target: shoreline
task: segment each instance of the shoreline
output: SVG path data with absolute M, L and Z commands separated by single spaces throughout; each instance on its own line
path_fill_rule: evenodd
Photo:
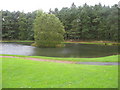
M 8 56 L 17 57 L 30 58 L 34 58 L 43 59 L 56 60 L 67 61 L 80 62 L 119 62 L 118 58 L 120 55 L 119 54 L 117 55 L 113 55 L 102 57 L 86 58 L 74 58 L 68 57 L 64 58 L 60 57 L 54 57 L 40 56 L 32 56 L 18 55 L 14 55 L 4 54 L 0 54 L 0 56 Z
M 0 56 L 0 57 L 5 58 L 16 58 L 20 59 L 18 58 L 28 60 L 41 61 L 49 62 L 62 63 L 71 64 L 75 64 L 88 65 L 120 65 L 120 63 L 118 62 L 87 62 L 73 61 L 68 61 L 58 60 L 44 59 L 37 58 L 33 58 L 27 57 L 29 58 L 24 57 L 26 58 L 22 57 L 8 56 Z
M 61 43 L 75 43 L 88 44 L 94 44 L 107 45 L 120 45 L 120 43 L 119 42 L 107 41 L 101 41 L 103 40 L 99 41 L 93 41 L 95 40 L 91 41 L 82 41 L 84 40 L 79 41 L 67 40 Z M 34 42 L 33 43 L 35 42 L 31 40 L 4 40 L 0 41 L 1 42 L 22 42 L 20 43 L 25 42 L 32 42 L 30 43 Z

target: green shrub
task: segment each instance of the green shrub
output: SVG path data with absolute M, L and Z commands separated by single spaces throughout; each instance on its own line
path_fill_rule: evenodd
M 60 21 L 56 16 L 52 14 L 48 14 L 44 13 L 41 11 L 37 11 L 37 15 L 34 23 L 34 32 L 35 44 L 40 47 L 57 47 L 59 45 L 60 47 L 61 42 L 65 41 L 64 40 L 64 37 L 63 36 L 65 32 L 64 27 Z

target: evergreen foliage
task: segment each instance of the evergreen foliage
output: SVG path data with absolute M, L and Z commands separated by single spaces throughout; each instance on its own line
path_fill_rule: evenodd
M 54 14 L 61 20 L 65 27 L 66 32 L 65 35 L 65 39 L 68 40 L 101 40 L 114 41 L 118 41 L 118 11 L 119 9 L 117 4 L 116 6 L 116 4 L 111 7 L 107 6 L 102 6 L 99 2 L 99 4 L 94 6 L 90 6 L 86 4 L 85 3 L 82 7 L 80 6 L 78 7 L 73 3 L 70 8 L 64 7 L 60 10 L 56 12 L 56 9 L 52 11 L 50 11 Z
M 64 38 L 66 40 L 103 40 L 112 41 L 116 41 L 120 40 L 120 39 L 118 36 L 119 32 L 118 29 L 118 21 L 119 17 L 118 16 L 120 13 L 118 13 L 119 8 L 118 7 L 116 4 L 110 7 L 108 6 L 103 6 L 99 3 L 98 5 L 92 6 L 85 4 L 82 6 L 78 6 L 78 7 L 73 3 L 70 8 L 66 7 L 64 7 L 60 10 L 59 11 L 56 7 L 54 11 L 50 9 L 49 14 L 45 14 L 44 17 L 53 17 L 53 19 L 56 15 L 63 24 L 65 28 L 66 33 L 65 31 Z M 12 12 L 5 10 L 7 11 L 2 11 L 2 38 L 9 40 L 7 39 L 28 40 L 33 40 L 34 38 L 33 23 L 36 16 L 36 13 L 37 11 L 27 13 L 16 11 L 18 12 Z M 51 30 L 47 23 L 43 25 L 47 27 L 46 28 L 47 32 L 49 32 L 48 28 L 49 29 Z M 46 21 L 44 19 L 44 22 L 49 21 L 47 20 L 50 18 L 47 18 Z M 52 32 L 49 33 L 53 34 Z M 55 15 L 50 15 L 53 14 Z M 43 35 L 42 37 L 44 37 Z

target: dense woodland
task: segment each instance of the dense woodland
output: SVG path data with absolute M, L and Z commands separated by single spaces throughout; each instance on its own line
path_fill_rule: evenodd
M 65 28 L 66 33 L 64 35 L 64 39 L 67 40 L 102 40 L 113 41 L 117 41 L 118 39 L 118 11 L 119 9 L 117 5 L 109 6 L 103 6 L 100 4 L 92 6 L 85 4 L 83 6 L 79 6 L 77 7 L 74 3 L 68 8 L 69 7 L 64 7 L 60 10 L 56 8 L 53 10 L 50 9 L 48 13 L 51 14 L 55 14 L 60 20 L 63 24 Z M 6 11 L 2 11 L 2 39 L 9 40 L 34 40 L 34 33 L 33 26 L 36 15 L 37 10 L 33 12 L 24 13 L 24 12 L 17 11 L 11 12 L 7 10 Z

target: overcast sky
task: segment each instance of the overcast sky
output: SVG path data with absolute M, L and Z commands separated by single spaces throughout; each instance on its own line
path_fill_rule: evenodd
M 36 10 L 41 9 L 46 12 L 48 12 L 51 7 L 52 10 L 57 7 L 59 9 L 61 9 L 63 7 L 70 7 L 73 2 L 74 2 L 76 6 L 79 6 L 85 4 L 83 3 L 87 3 L 89 5 L 94 5 L 100 3 L 103 5 L 107 5 L 111 6 L 115 4 L 118 4 L 119 0 L 1 0 L 0 3 L 1 3 L 0 6 L 0 11 L 2 8 L 2 10 L 17 11 L 17 10 L 26 12 L 30 12 Z

